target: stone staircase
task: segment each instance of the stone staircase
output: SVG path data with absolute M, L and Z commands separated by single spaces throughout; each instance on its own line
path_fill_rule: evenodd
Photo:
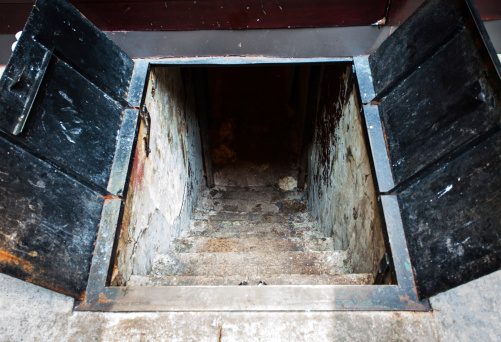
M 190 230 L 184 236 L 174 239 L 171 243 L 170 253 L 157 255 L 151 274 L 147 276 L 133 275 L 127 284 L 131 286 L 184 286 L 197 285 L 201 286 L 228 285 L 328 285 L 373 284 L 373 274 L 354 274 L 346 267 L 347 255 L 346 251 L 334 249 L 332 238 L 324 237 L 316 228 L 316 224 L 307 210 L 307 202 L 304 193 L 299 191 L 282 191 L 271 187 L 237 188 L 229 187 L 204 191 L 199 197 L 196 211 L 190 225 Z

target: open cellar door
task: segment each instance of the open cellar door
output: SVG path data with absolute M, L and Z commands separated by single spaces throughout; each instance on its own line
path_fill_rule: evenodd
M 141 100 L 143 85 L 138 85 L 139 92 L 132 91 L 130 84 L 146 73 L 144 64 L 140 64 L 141 73 L 130 58 L 68 3 L 61 0 L 38 0 L 0 81 L 0 210 L 0 270 L 5 273 L 77 298 L 84 296 L 102 210 L 111 205 L 119 210 L 127 173 L 136 127 L 139 105 Z
M 389 154 L 394 186 L 386 192 L 398 197 L 406 239 L 420 297 L 425 298 L 498 270 L 501 264 L 501 132 L 500 128 L 501 108 L 500 65 L 477 13 L 470 0 L 434 0 L 426 2 L 402 25 L 380 47 L 369 59 L 376 95 L 370 104 L 378 105 Z

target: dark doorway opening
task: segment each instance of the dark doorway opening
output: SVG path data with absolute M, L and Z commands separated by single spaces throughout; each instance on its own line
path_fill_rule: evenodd
M 350 62 L 319 64 L 289 64 L 228 66 L 152 67 L 145 103 L 151 119 L 150 131 L 141 125 L 124 212 L 111 284 L 132 286 L 207 285 L 258 285 L 260 281 L 275 285 L 373 284 L 385 249 L 377 196 L 362 122 L 360 98 Z M 146 141 L 151 152 L 145 153 Z
M 242 67 L 216 67 L 207 69 L 208 91 L 210 102 L 209 135 L 212 165 L 214 169 L 215 185 L 224 186 L 277 186 L 282 177 L 292 177 L 297 180 L 304 126 L 305 94 L 309 66 L 281 65 L 274 66 Z

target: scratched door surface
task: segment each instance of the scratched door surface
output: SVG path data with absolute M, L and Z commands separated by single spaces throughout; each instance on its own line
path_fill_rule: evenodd
M 420 296 L 425 298 L 499 269 L 501 265 L 501 137 L 500 129 L 501 109 L 500 65 L 483 26 L 471 2 L 462 0 L 432 0 L 427 2 L 387 40 L 381 46 L 369 59 L 373 75 L 376 97 L 386 137 L 395 187 L 390 193 L 398 196 L 408 247 Z
M 83 297 L 87 280 L 102 208 L 106 195 L 117 195 L 121 188 L 108 186 L 122 121 L 127 104 L 126 99 L 134 62 L 70 5 L 61 0 L 38 0 L 0 82 L 0 218 L 0 271 L 11 275 L 78 298 Z

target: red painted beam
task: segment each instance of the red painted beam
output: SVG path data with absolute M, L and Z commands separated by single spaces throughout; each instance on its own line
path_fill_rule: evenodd
M 96 2 L 77 0 L 72 2 L 75 6 L 79 10 L 101 30 L 110 31 L 133 30 L 195 30 L 218 29 L 277 28 L 354 26 L 370 25 L 384 17 L 387 0 L 245 0 L 183 0 L 161 1 L 124 1 L 112 0 Z M 28 0 L 10 0 L 17 3 L 0 3 L 0 33 L 13 33 L 21 30 L 34 4 Z
M 69 1 L 100 29 L 106 31 L 140 30 L 144 31 L 153 30 L 189 30 L 282 28 L 356 26 L 370 25 L 383 18 L 386 12 L 387 0 L 230 0 L 169 0 L 165 1 L 151 0 L 133 0 L 129 1 L 117 0 L 98 1 L 94 0 Z M 32 0 L 0 0 L 0 33 L 14 33 L 22 29 L 33 5 Z M 391 0 L 388 19 L 388 24 L 397 25 L 404 21 L 424 0 Z M 501 19 L 501 7 L 498 0 L 475 0 L 481 16 L 485 20 Z

